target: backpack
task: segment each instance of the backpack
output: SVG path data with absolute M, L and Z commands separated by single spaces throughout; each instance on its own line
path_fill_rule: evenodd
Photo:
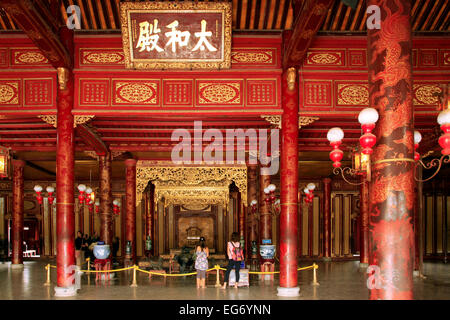
M 238 247 L 234 246 L 233 242 L 231 242 L 232 246 L 233 246 L 232 255 L 232 259 L 235 261 L 242 261 L 244 260 L 242 248 L 240 246 Z

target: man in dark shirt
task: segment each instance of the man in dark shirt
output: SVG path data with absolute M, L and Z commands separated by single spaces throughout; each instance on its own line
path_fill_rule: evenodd
M 84 259 L 83 259 L 82 255 L 82 250 L 83 240 L 81 231 L 78 231 L 77 233 L 77 237 L 75 240 L 75 249 L 76 263 L 79 267 Z

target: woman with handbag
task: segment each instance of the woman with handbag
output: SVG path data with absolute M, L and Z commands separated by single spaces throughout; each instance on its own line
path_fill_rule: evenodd
M 195 258 L 195 268 L 197 271 L 197 288 L 206 288 L 205 281 L 206 283 L 206 271 L 208 268 L 208 262 L 209 250 L 207 246 L 206 247 L 206 242 L 204 237 L 201 237 L 200 240 L 199 244 L 197 245 L 195 253 L 194 252 Z
M 221 289 L 226 289 L 228 283 L 230 271 L 234 268 L 235 270 L 235 283 L 234 288 L 238 288 L 240 266 L 242 261 L 244 260 L 243 251 L 240 245 L 240 238 L 238 233 L 234 232 L 231 237 L 231 241 L 227 245 L 228 264 L 224 279 L 224 283 Z

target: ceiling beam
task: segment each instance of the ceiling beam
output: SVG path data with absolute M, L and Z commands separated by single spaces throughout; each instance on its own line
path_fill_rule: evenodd
M 73 61 L 72 57 L 61 39 L 59 35 L 59 23 L 52 13 L 51 9 L 47 1 L 39 0 L 0 0 L 0 4 L 28 36 L 41 51 L 43 55 L 47 58 L 52 66 L 56 68 L 63 67 L 71 69 L 73 65 Z
M 300 67 L 304 57 L 313 39 L 324 20 L 330 7 L 334 2 L 334 0 L 304 0 L 302 4 L 297 1 L 294 4 L 294 12 L 295 20 L 291 36 L 288 43 L 287 43 L 283 58 L 283 66 L 285 69 L 291 67 Z
M 76 127 L 76 132 L 79 137 L 82 138 L 85 143 L 89 145 L 93 148 L 97 155 L 102 156 L 108 153 L 109 151 L 108 146 L 105 144 L 97 133 L 85 124 L 81 124 Z

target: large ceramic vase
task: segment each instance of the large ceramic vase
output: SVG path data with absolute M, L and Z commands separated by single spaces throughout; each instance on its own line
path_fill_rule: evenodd
M 95 245 L 93 249 L 94 256 L 98 259 L 107 259 L 110 255 L 110 246 L 108 245 Z
M 260 252 L 261 258 L 267 260 L 273 260 L 276 252 L 276 246 L 274 245 L 260 245 Z

